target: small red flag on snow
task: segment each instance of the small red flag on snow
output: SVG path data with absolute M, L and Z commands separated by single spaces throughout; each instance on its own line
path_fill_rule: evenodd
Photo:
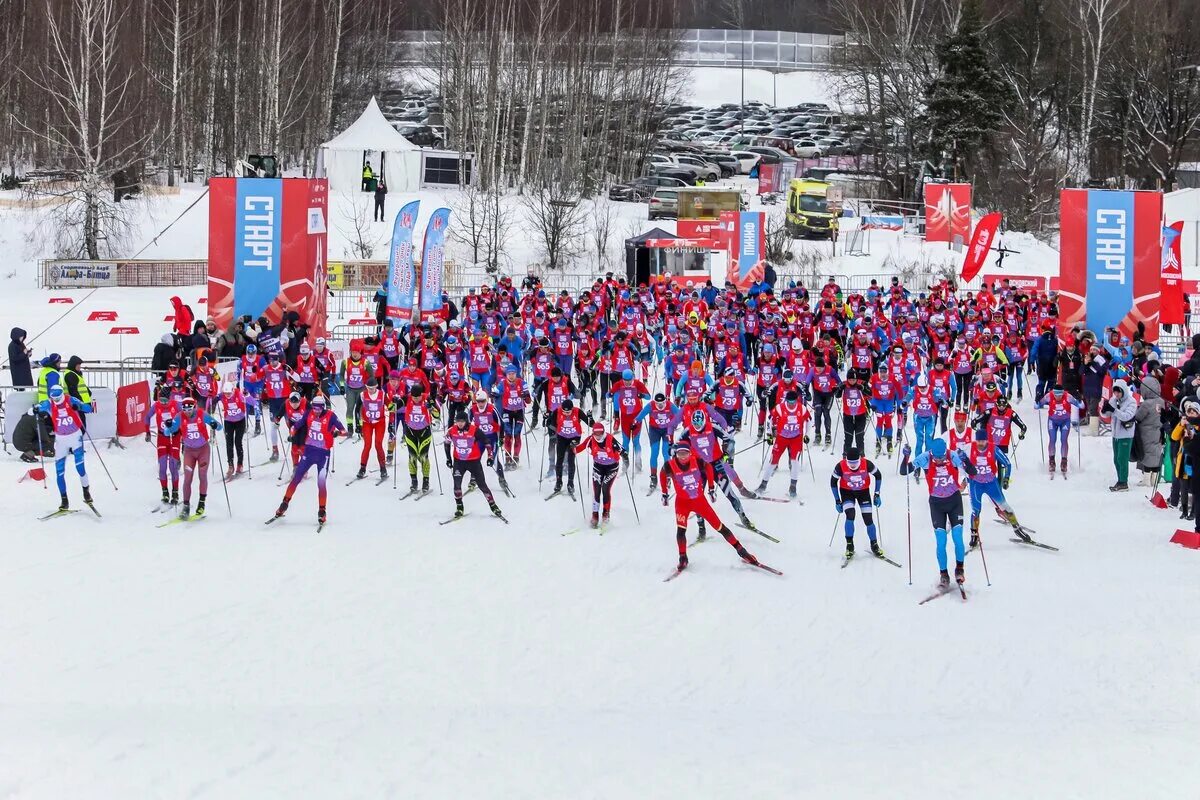
M 1200 549 L 1200 533 L 1183 529 L 1177 529 L 1171 540 L 1172 543 L 1179 544 L 1190 549 Z
M 46 476 L 45 470 L 41 467 L 29 469 L 17 482 L 22 482 L 26 480 L 39 481 L 45 480 Z
M 1160 492 L 1156 491 L 1150 498 L 1151 504 L 1160 509 L 1164 509 L 1168 508 L 1168 504 Z

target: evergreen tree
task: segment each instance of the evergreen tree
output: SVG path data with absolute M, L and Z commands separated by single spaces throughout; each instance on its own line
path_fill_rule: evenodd
M 983 36 L 979 0 L 962 0 L 960 20 L 957 30 L 947 35 L 938 45 L 936 51 L 940 75 L 926 89 L 927 106 L 924 118 L 928 131 L 929 155 L 933 163 L 942 165 L 947 177 L 967 177 L 978 149 L 991 143 L 1002 124 L 1006 107 L 1010 100 L 1007 88 L 996 69 L 992 66 Z

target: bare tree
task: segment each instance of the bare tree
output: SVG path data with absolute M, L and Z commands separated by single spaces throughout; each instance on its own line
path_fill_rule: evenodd
M 611 249 L 616 223 L 616 211 L 612 202 L 605 198 L 595 198 L 592 204 L 591 215 L 591 227 L 592 241 L 597 261 L 598 271 L 604 271 L 610 268 L 612 261 Z
M 1080 68 L 1081 79 L 1078 91 L 1079 123 L 1077 144 L 1070 154 L 1070 174 L 1078 185 L 1085 185 L 1091 177 L 1093 141 L 1105 86 L 1103 82 L 1106 67 L 1111 57 L 1118 18 L 1129 0 L 1065 0 L 1073 14 L 1071 20 L 1075 35 L 1078 39 L 1081 57 Z
M 449 235 L 452 240 L 466 247 L 470 251 L 472 264 L 479 264 L 483 259 L 486 249 L 490 207 L 488 194 L 474 183 L 462 187 L 452 204 L 452 208 L 456 222 L 450 229 Z
M 359 193 L 344 193 L 340 204 L 340 214 L 343 224 L 338 226 L 338 230 L 350 244 L 351 252 L 355 258 L 368 259 L 372 257 L 378 247 L 385 243 L 382 236 L 373 232 L 372 228 L 370 203 L 367 199 L 358 197 Z
M 560 185 L 551 184 L 542 189 L 529 191 L 522 199 L 526 221 L 545 261 L 547 269 L 554 270 L 568 266 L 585 251 L 585 208 L 581 203 L 581 196 Z

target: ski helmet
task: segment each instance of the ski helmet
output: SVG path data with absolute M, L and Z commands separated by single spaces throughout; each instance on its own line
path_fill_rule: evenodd
M 632 370 L 627 368 L 622 373 L 622 379 L 626 381 L 632 381 L 634 378 L 634 374 Z
M 945 439 L 935 439 L 931 444 L 929 450 L 933 457 L 939 459 L 945 458 L 947 453 L 947 445 Z
M 569 398 L 565 398 L 562 402 L 560 407 L 564 411 L 569 412 L 573 410 L 574 406 L 573 401 Z
M 487 394 L 483 389 L 479 389 L 476 393 L 474 397 L 475 401 L 481 403 L 486 402 L 488 398 Z

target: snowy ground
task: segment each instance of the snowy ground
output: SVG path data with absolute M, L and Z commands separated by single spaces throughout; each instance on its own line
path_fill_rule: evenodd
M 367 480 L 348 487 L 359 448 L 342 443 L 330 484 L 330 524 L 316 536 L 314 482 L 303 485 L 284 523 L 263 527 L 283 490 L 267 466 L 230 484 L 231 519 L 219 483 L 210 491 L 208 520 L 158 530 L 153 450 L 140 441 L 102 453 L 121 490 L 114 493 L 92 452 L 88 463 L 103 521 L 86 513 L 39 523 L 56 502 L 55 491 L 16 481 L 24 468 L 12 458 L 0 463 L 0 500 L 13 516 L 0 533 L 0 676 L 0 795 L 14 798 L 109 797 L 777 797 L 924 798 L 935 792 L 980 798 L 1194 797 L 1200 782 L 1193 754 L 1199 723 L 1196 554 L 1167 543 L 1175 514 L 1153 509 L 1139 492 L 1112 497 L 1109 441 L 1083 438 L 1084 471 L 1078 471 L 1073 439 L 1071 479 L 1048 482 L 1031 429 L 1010 494 L 1023 520 L 1063 551 L 1055 554 L 1018 546 L 985 514 L 984 536 L 993 586 L 987 587 L 978 554 L 968 557 L 969 602 L 952 595 L 918 607 L 937 576 L 923 487 L 911 489 L 913 575 L 867 557 L 839 570 L 839 544 L 826 548 L 835 516 L 826 482 L 834 457 L 819 452 L 800 485 L 805 507 L 749 501 L 751 518 L 784 541 L 777 546 L 737 527 L 749 549 L 787 574 L 782 579 L 744 567 L 720 541 L 692 548 L 692 568 L 675 582 L 661 583 L 675 560 L 672 519 L 636 476 L 637 524 L 625 482 L 619 483 L 612 529 L 559 535 L 582 522 L 582 510 L 564 496 L 542 504 L 533 468 L 512 473 L 517 500 L 499 499 L 513 525 L 488 518 L 480 495 L 467 496 L 468 520 L 443 528 L 433 524 L 451 513 L 450 494 L 397 503 L 397 492 Z M 886 458 L 882 538 L 890 554 L 907 567 L 905 487 Z M 756 476 L 761 450 L 737 460 L 748 481 Z M 254 439 L 251 463 L 264 461 L 263 439 Z M 781 496 L 787 479 L 777 474 L 771 489 Z M 1018 409 L 1037 424 L 1027 400 Z

